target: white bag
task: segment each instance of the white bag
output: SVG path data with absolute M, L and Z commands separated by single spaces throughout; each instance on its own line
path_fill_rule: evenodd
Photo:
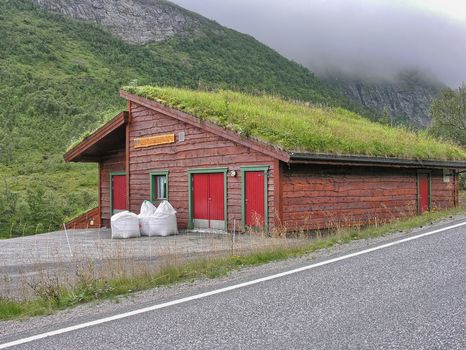
M 142 203 L 140 213 L 138 216 L 141 235 L 146 236 L 151 236 L 151 228 L 150 226 L 152 218 L 156 210 L 156 207 L 149 201 L 146 200 Z
M 111 226 L 112 238 L 119 239 L 119 238 L 124 239 L 138 237 L 140 237 L 140 232 L 138 216 L 135 214 L 128 211 L 124 211 L 116 214 L 111 217 Z
M 142 235 L 153 236 L 166 236 L 171 235 L 178 234 L 176 215 L 176 211 L 173 208 L 168 201 L 163 201 L 151 216 L 145 216 L 139 215 L 139 221 Z
M 149 201 L 145 200 L 142 204 L 139 216 L 150 216 L 154 214 L 156 210 L 157 209 L 155 205 L 154 205 Z
M 153 217 L 154 219 L 151 223 L 151 231 L 160 236 L 165 236 L 178 234 L 177 222 L 176 215 L 176 211 L 168 201 L 163 201 L 159 206 L 155 212 Z

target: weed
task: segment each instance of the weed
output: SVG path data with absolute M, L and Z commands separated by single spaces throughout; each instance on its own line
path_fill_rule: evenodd
M 52 303 L 58 305 L 60 304 L 61 294 L 64 287 L 63 287 L 58 278 L 58 277 L 53 275 L 46 272 L 42 277 L 42 278 L 33 282 L 29 282 L 28 285 L 34 292 L 38 298 L 46 303 Z

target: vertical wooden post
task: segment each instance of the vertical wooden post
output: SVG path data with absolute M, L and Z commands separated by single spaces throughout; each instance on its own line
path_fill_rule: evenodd
M 99 227 L 102 227 L 102 213 L 101 209 L 102 205 L 101 198 L 101 187 L 102 175 L 101 177 L 102 171 L 101 167 L 101 163 L 99 160 L 98 167 L 98 211 L 99 223 Z
M 283 222 L 282 192 L 282 165 L 280 160 L 276 159 L 274 160 L 273 169 L 274 191 L 274 227 L 277 227 L 277 224 L 282 224 Z
M 131 206 L 130 208 L 131 203 L 130 194 L 131 194 L 130 187 L 130 176 L 131 178 L 130 169 L 130 151 L 131 145 L 130 132 L 130 128 L 132 120 L 132 102 L 128 100 L 128 120 L 126 126 L 126 163 L 125 167 L 126 175 L 126 185 L 127 197 L 126 195 L 127 201 L 127 208 L 130 212 L 131 210 Z

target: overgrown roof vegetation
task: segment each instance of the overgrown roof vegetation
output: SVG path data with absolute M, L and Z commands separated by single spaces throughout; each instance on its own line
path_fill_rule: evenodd
M 399 127 L 391 127 L 369 121 L 369 120 L 342 108 L 321 107 L 303 103 L 286 101 L 281 98 L 265 95 L 254 96 L 242 93 L 223 90 L 211 92 L 164 87 L 140 86 L 130 86 L 123 88 L 127 92 L 153 100 L 196 116 L 201 119 L 210 121 L 243 135 L 256 138 L 291 152 L 300 152 L 363 155 L 385 157 L 395 157 L 412 159 L 447 160 L 466 160 L 466 151 L 454 144 L 437 140 L 425 132 L 415 133 Z

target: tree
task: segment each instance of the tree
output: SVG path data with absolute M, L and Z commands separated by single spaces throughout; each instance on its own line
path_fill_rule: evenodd
M 438 98 L 434 100 L 431 108 L 432 120 L 431 130 L 433 134 L 451 140 L 460 144 L 466 147 L 466 85 L 463 85 L 456 90 L 448 89 L 443 90 Z

